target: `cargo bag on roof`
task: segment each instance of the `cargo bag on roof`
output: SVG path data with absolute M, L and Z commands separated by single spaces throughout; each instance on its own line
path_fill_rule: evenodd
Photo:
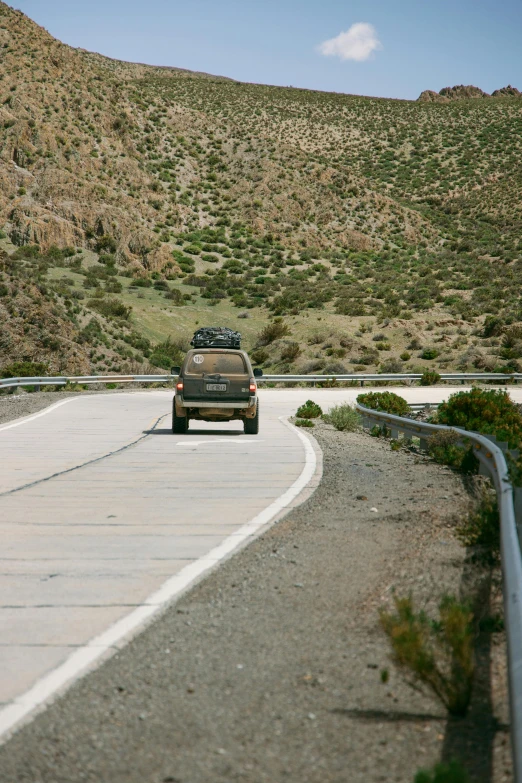
M 195 348 L 211 348 L 240 349 L 241 334 L 226 327 L 203 327 L 196 331 L 190 344 Z

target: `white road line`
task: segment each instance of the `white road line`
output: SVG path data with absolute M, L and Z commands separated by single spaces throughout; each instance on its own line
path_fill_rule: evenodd
M 10 424 L 0 426 L 0 432 L 16 427 L 20 426 L 48 414 L 59 407 L 80 398 L 71 397 L 56 403 L 35 414 L 22 418 Z
M 280 417 L 281 421 L 297 435 L 303 444 L 305 453 L 305 464 L 299 477 L 280 497 L 206 555 L 183 568 L 179 573 L 166 580 L 164 584 L 128 615 L 115 623 L 107 630 L 71 654 L 67 660 L 0 711 L 0 742 L 5 742 L 20 723 L 31 719 L 46 706 L 48 702 L 66 689 L 104 657 L 115 652 L 173 601 L 242 545 L 256 537 L 286 509 L 293 503 L 314 477 L 317 467 L 316 453 L 309 438 L 288 422 L 284 417 Z

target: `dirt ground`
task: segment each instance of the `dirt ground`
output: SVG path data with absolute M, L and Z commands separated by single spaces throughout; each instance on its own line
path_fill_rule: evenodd
M 324 453 L 324 479 L 312 497 L 191 590 L 125 648 L 77 684 L 0 749 L 0 782 L 7 783 L 230 783 L 243 780 L 252 783 L 412 783 L 417 769 L 430 767 L 439 760 L 462 759 L 474 783 L 511 782 L 504 635 L 481 632 L 477 644 L 477 674 L 469 716 L 448 721 L 444 708 L 431 697 L 413 690 L 391 664 L 388 643 L 379 626 L 378 608 L 390 603 L 393 589 L 402 595 L 411 592 L 417 604 L 431 611 L 445 591 L 469 597 L 485 616 L 499 611 L 499 570 L 473 565 L 454 531 L 470 500 L 461 477 L 415 453 L 391 450 L 389 443 L 361 433 L 345 434 L 321 423 L 313 431 Z M 381 682 L 381 671 L 389 670 L 389 681 Z

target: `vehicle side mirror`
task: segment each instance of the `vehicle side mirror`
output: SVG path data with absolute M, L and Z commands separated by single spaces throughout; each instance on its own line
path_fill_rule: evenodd
M 263 376 L 263 370 L 260 368 L 255 368 L 253 371 L 255 379 L 256 378 L 264 377 Z
M 180 366 L 175 366 L 171 368 L 171 375 L 179 375 L 180 373 Z

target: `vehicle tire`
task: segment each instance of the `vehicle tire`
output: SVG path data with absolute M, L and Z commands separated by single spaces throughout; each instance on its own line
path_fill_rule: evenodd
M 259 434 L 259 414 L 260 410 L 259 401 L 258 399 L 257 404 L 255 417 L 251 418 L 244 418 L 244 433 L 250 435 Z
M 173 406 L 172 419 L 172 434 L 186 434 L 188 430 L 189 419 L 188 416 L 177 416 L 175 407 L 175 403 Z

